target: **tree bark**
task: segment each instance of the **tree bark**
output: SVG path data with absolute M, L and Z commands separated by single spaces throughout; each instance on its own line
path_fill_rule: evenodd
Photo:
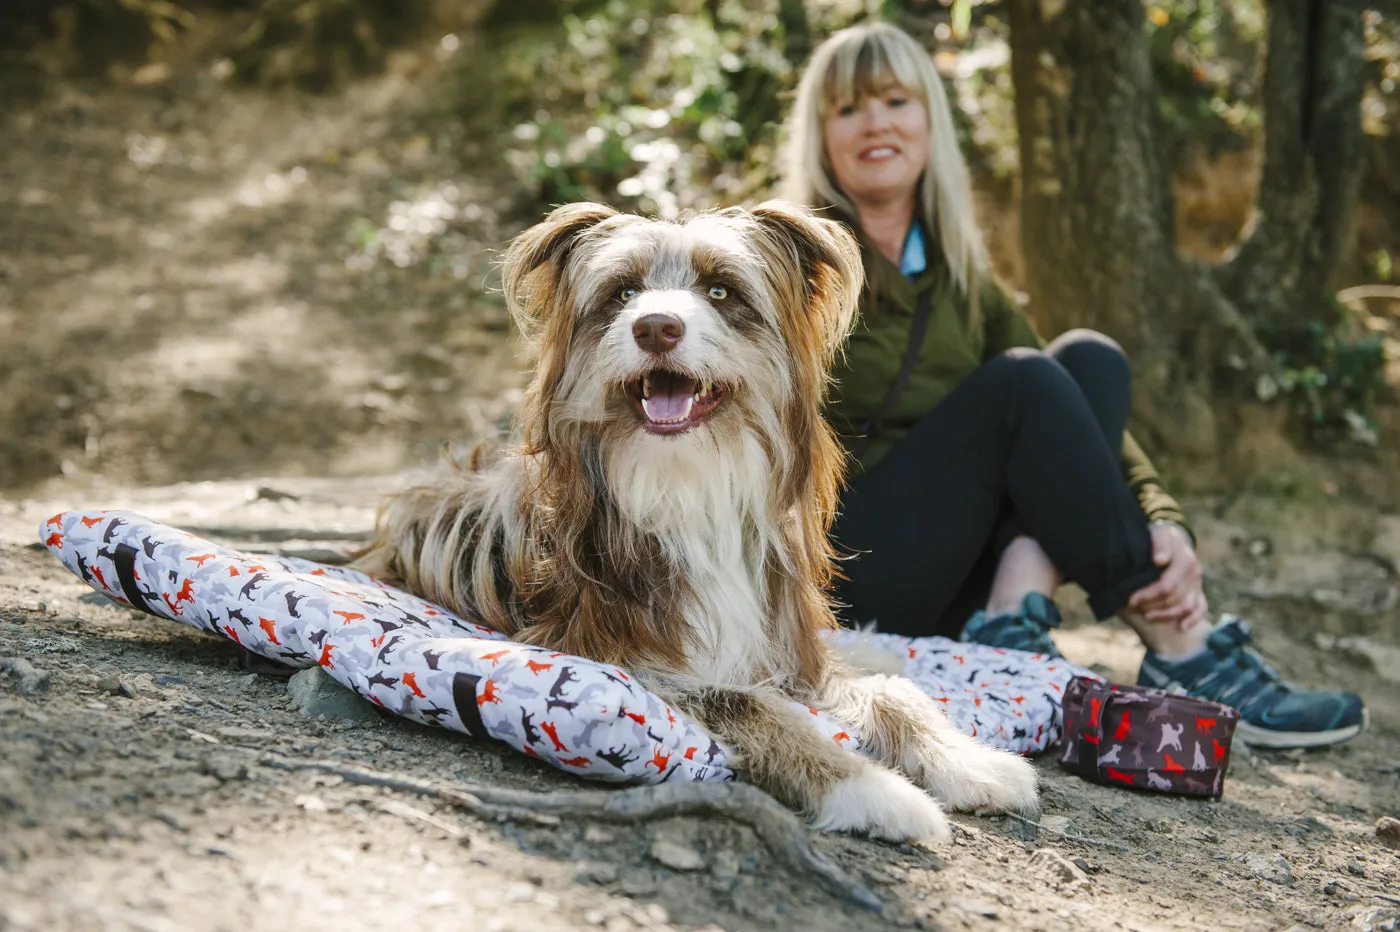
M 1362 162 L 1363 140 L 1360 106 L 1365 81 L 1362 3 L 1351 0 L 1273 0 L 1269 5 L 1268 46 L 1263 87 L 1265 120 L 1263 169 L 1253 218 L 1235 254 L 1217 270 L 1217 281 L 1270 345 L 1286 348 L 1295 343 L 1310 321 L 1325 317 L 1337 270 L 1351 257 L 1354 244 L 1354 217 Z
M 1022 236 L 1028 286 L 1037 320 L 1049 333 L 1086 325 L 1118 339 L 1135 364 L 1134 419 L 1155 447 L 1203 457 L 1217 452 L 1218 432 L 1211 401 L 1223 372 L 1269 368 L 1270 360 L 1250 321 L 1280 321 L 1299 314 L 1298 292 L 1304 280 L 1320 300 L 1332 267 L 1346 249 L 1358 174 L 1361 47 L 1359 10 L 1348 0 L 1275 0 L 1271 7 L 1266 151 L 1274 161 L 1260 198 L 1260 218 L 1230 264 L 1213 270 L 1177 253 L 1170 188 L 1141 0 L 1008 0 L 1022 183 Z M 1355 119 L 1355 146 L 1327 150 L 1328 133 L 1350 139 L 1350 119 Z M 1299 61 L 1308 65 L 1303 90 L 1284 81 Z M 1276 117 L 1272 106 L 1287 107 L 1291 94 L 1298 115 Z M 1312 192 L 1299 190 L 1305 178 L 1314 178 Z

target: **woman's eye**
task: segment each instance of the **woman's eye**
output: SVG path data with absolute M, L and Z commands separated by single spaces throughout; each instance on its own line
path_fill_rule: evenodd
M 718 300 L 722 300 L 728 297 L 729 292 L 726 288 L 720 285 L 714 285 L 709 288 L 708 294 L 711 299 Z
M 837 109 L 837 114 L 842 117 L 849 116 L 855 113 L 855 109 L 854 105 L 848 104 Z
M 887 105 L 891 107 L 900 107 L 906 105 L 908 102 L 908 97 L 897 96 L 896 97 L 892 97 L 887 100 Z
M 638 295 L 638 289 L 631 286 L 624 286 L 619 291 L 619 298 L 625 301 L 630 300 Z

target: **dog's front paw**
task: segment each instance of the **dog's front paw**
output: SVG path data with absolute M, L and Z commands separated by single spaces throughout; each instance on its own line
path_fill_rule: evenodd
M 848 831 L 894 841 L 915 841 L 948 842 L 951 838 L 951 827 L 939 803 L 897 773 L 873 765 L 861 769 L 856 775 L 838 782 L 821 802 L 813 820 L 814 826 L 825 831 Z
M 1025 758 L 1010 752 L 979 743 L 970 747 L 949 749 L 946 767 L 926 771 L 925 788 L 956 811 L 972 811 L 983 810 L 1021 812 L 1033 811 L 1038 805 L 1037 776 L 1033 765 Z

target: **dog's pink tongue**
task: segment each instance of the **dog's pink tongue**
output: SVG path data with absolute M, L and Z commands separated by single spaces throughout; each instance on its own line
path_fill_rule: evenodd
M 694 393 L 694 380 L 674 373 L 656 372 L 651 377 L 651 393 L 645 404 L 648 417 L 656 421 L 671 421 L 683 418 L 689 413 L 690 401 Z

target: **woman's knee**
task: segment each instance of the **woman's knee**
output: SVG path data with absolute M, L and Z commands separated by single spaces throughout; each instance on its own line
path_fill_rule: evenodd
M 989 360 L 984 366 L 993 380 L 1003 383 L 1017 394 L 1030 397 L 1054 393 L 1059 388 L 1073 387 L 1073 380 L 1060 362 L 1043 352 L 1032 348 L 1021 347 L 1008 350 Z
M 1055 360 L 1072 373 L 1092 372 L 1115 375 L 1124 379 L 1130 378 L 1130 364 L 1125 352 L 1119 344 L 1105 334 L 1086 328 L 1079 328 L 1066 332 L 1046 346 L 1044 353 Z

